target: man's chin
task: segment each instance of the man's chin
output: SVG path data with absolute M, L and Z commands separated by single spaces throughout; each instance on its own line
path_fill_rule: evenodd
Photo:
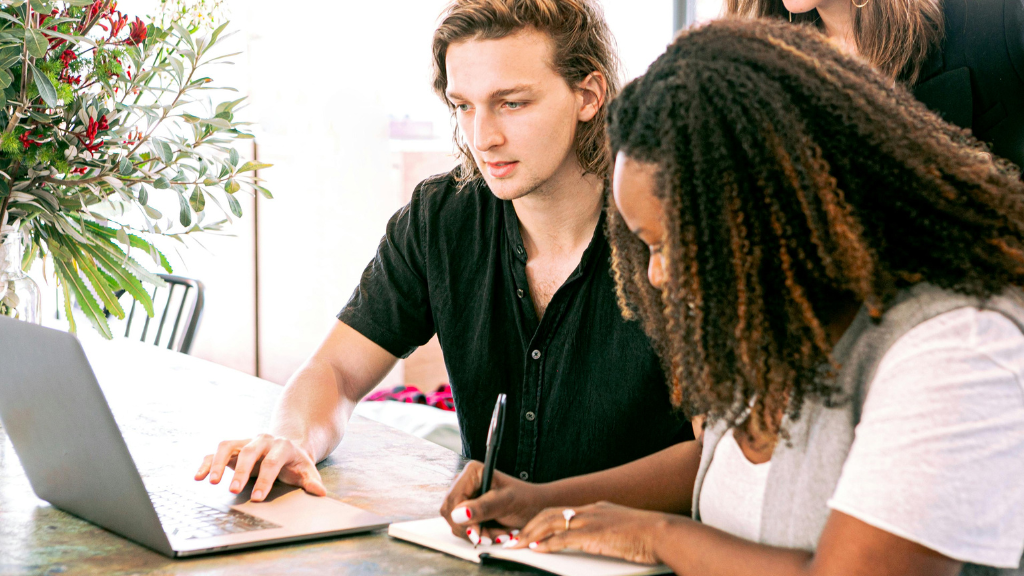
M 512 201 L 523 197 L 529 194 L 538 187 L 535 185 L 524 184 L 522 180 L 518 178 L 506 179 L 500 179 L 484 176 L 484 179 L 493 195 L 500 200 Z

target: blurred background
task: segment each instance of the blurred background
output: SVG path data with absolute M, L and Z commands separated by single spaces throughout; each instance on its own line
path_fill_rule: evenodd
M 283 384 L 319 343 L 352 293 L 366 264 L 373 257 L 389 217 L 408 201 L 416 182 L 454 167 L 449 111 L 430 90 L 430 41 L 446 0 L 390 0 L 386 3 L 313 1 L 295 4 L 266 0 L 206 0 L 236 33 L 224 43 L 225 52 L 240 52 L 228 64 L 208 70 L 217 85 L 234 87 L 250 101 L 234 117 L 255 123 L 253 147 L 238 150 L 241 157 L 274 164 L 260 173 L 275 199 L 249 197 L 242 202 L 244 217 L 228 227 L 225 235 L 198 235 L 193 242 L 161 246 L 173 263 L 175 273 L 200 279 L 206 285 L 206 305 L 191 355 Z M 616 38 L 626 80 L 642 74 L 682 26 L 718 16 L 721 0 L 602 0 L 606 18 Z M 448 380 L 436 339 L 399 364 L 380 387 L 406 383 L 428 390 Z M 153 15 L 159 10 L 160 0 L 119 0 L 118 10 L 130 15 Z M 46 300 L 43 312 L 53 318 L 56 305 L 55 287 L 36 270 Z M 214 103 L 231 98 L 230 94 L 212 95 Z

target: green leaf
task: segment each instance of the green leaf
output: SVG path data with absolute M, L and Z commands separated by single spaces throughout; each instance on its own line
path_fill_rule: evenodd
M 184 65 L 180 58 L 171 57 L 168 59 L 168 63 L 171 67 L 179 83 L 183 81 L 184 77 Z
M 130 241 L 127 232 L 122 228 L 118 228 L 116 231 L 116 237 L 119 242 L 126 246 L 130 246 Z
M 232 112 L 237 105 L 244 101 L 247 97 L 243 97 L 236 100 L 221 103 L 216 106 L 215 111 L 218 114 L 225 112 Z
M 28 28 L 25 34 L 25 43 L 29 54 L 33 57 L 38 59 L 44 57 L 50 44 L 38 29 Z
M 229 208 L 232 214 L 237 217 L 242 217 L 242 211 L 241 207 L 239 203 L 233 194 L 227 194 L 226 196 L 229 204 Z
M 144 206 L 148 204 L 148 189 L 144 186 L 140 186 L 138 194 L 138 199 L 140 203 Z
M 10 51 L 9 49 L 0 50 L 0 68 L 7 69 L 17 64 L 21 59 L 21 51 Z
M 153 187 L 156 189 L 170 189 L 170 182 L 164 177 L 160 175 L 153 183 Z
M 219 26 L 215 29 L 211 35 L 210 40 L 210 44 L 211 46 L 217 42 L 217 40 L 226 28 L 230 22 L 225 22 Z
M 181 38 L 187 42 L 191 48 L 195 49 L 195 45 L 191 35 L 186 29 L 174 20 L 171 24 L 173 28 Z
M 76 255 L 75 260 L 79 268 L 89 281 L 94 291 L 100 298 L 107 311 L 108 311 L 119 319 L 123 319 L 125 314 L 119 302 L 111 289 L 107 280 L 97 268 L 93 259 L 79 251 Z
M 238 151 L 232 147 L 229 152 L 229 162 L 232 167 L 237 165 L 240 159 Z
M 5 89 L 10 86 L 13 81 L 11 74 L 7 70 L 0 68 L 0 89 Z
M 182 226 L 186 227 L 190 226 L 192 219 L 190 206 L 183 194 L 179 193 L 178 195 L 180 207 L 179 220 Z
M 162 287 L 167 284 L 158 276 L 150 272 L 119 248 L 108 238 L 97 236 L 94 244 L 80 246 L 84 251 L 93 256 L 98 264 L 102 265 L 105 270 L 116 279 L 117 283 L 143 305 L 146 309 L 148 314 L 152 316 L 152 301 L 147 291 L 142 287 L 141 280 Z
M 162 213 L 151 207 L 147 205 L 143 205 L 143 209 L 147 215 L 149 217 L 155 220 L 159 220 L 163 217 Z
M 130 176 L 135 170 L 134 166 L 132 162 L 126 158 L 122 158 L 119 163 L 119 173 L 123 176 Z
M 203 211 L 205 207 L 205 197 L 200 187 L 196 185 L 190 198 L 190 205 L 194 211 L 198 213 Z
M 151 255 L 156 254 L 154 261 L 159 265 L 168 273 L 173 273 L 173 269 L 165 256 L 150 243 L 140 237 L 133 234 L 128 234 L 127 237 L 132 247 L 142 250 L 148 251 Z M 93 233 L 109 239 L 114 237 L 115 233 L 114 229 L 109 228 L 93 222 L 85 221 L 86 227 Z M 158 213 L 158 218 L 163 217 Z
M 89 247 L 85 245 L 81 247 L 84 252 L 94 257 L 95 261 L 99 264 L 114 278 L 118 285 L 127 292 L 141 304 L 151 318 L 154 314 L 152 299 L 139 280 L 132 272 L 125 268 L 124 263 L 129 259 L 123 260 L 116 257 L 108 250 L 100 248 L 102 242 Z M 121 252 L 114 247 L 114 253 Z
M 230 194 L 234 194 L 236 192 L 240 190 L 240 185 L 236 181 L 232 179 L 227 181 L 224 186 L 224 190 Z
M 2 11 L 0 11 L 0 18 L 6 19 L 23 28 L 23 22 L 19 19 L 12 15 Z
M 49 108 L 55 108 L 59 105 L 56 90 L 48 77 L 43 73 L 33 64 L 29 64 L 35 83 L 40 95 Z
M 273 164 L 257 162 L 248 161 L 240 167 L 237 171 L 237 175 L 245 172 L 252 171 L 260 170 L 266 168 L 272 167 Z
M 72 334 L 77 332 L 77 327 L 72 313 L 71 300 L 71 296 L 67 282 L 61 280 L 59 283 L 63 293 L 64 299 L 64 308 L 66 319 L 69 324 L 69 330 Z M 58 271 L 58 277 L 61 275 Z
M 273 199 L 273 195 L 272 194 L 269 190 L 264 187 L 255 184 L 255 188 L 261 193 L 261 195 L 267 199 Z
M 226 130 L 231 128 L 231 124 L 226 119 L 220 118 L 215 117 L 215 118 L 201 120 L 200 124 L 213 126 L 220 129 Z
M 165 164 L 169 164 L 173 162 L 173 152 L 169 144 L 165 141 L 161 139 L 154 139 L 153 142 L 157 153 L 161 159 Z
M 106 339 L 112 339 L 113 335 L 101 308 L 78 274 L 68 263 L 61 259 L 55 258 L 55 269 L 62 284 L 69 287 L 79 305 L 96 330 Z M 67 317 L 71 318 L 70 312 Z

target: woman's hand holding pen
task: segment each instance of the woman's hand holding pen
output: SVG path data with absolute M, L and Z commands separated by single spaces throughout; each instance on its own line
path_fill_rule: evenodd
M 497 471 L 494 472 L 491 489 L 485 494 L 473 500 L 480 488 L 483 464 L 472 460 L 465 468 L 450 490 L 440 510 L 441 515 L 451 526 L 453 534 L 470 540 L 475 544 L 482 543 L 486 545 L 492 542 L 512 546 L 518 540 L 512 530 L 522 527 L 550 503 L 545 503 L 543 485 L 524 482 Z M 486 521 L 495 521 L 500 527 L 480 527 Z

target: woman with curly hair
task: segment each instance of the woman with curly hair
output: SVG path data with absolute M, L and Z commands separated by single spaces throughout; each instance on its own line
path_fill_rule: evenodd
M 628 85 L 611 107 L 609 133 L 616 160 L 607 223 L 622 313 L 642 322 L 664 361 L 674 403 L 684 414 L 706 416 L 703 437 L 611 470 L 536 486 L 499 474 L 491 491 L 477 498 L 481 465 L 470 463 L 441 508 L 458 535 L 494 519 L 503 527 L 485 529 L 496 540 L 547 553 L 567 548 L 648 563 L 665 563 L 681 575 L 918 575 L 1019 574 L 1024 538 L 1024 295 L 1015 287 L 1024 283 L 1024 187 L 1014 166 L 993 156 L 966 132 L 942 122 L 902 89 L 805 28 L 769 21 L 724 20 L 681 35 L 644 75 Z

